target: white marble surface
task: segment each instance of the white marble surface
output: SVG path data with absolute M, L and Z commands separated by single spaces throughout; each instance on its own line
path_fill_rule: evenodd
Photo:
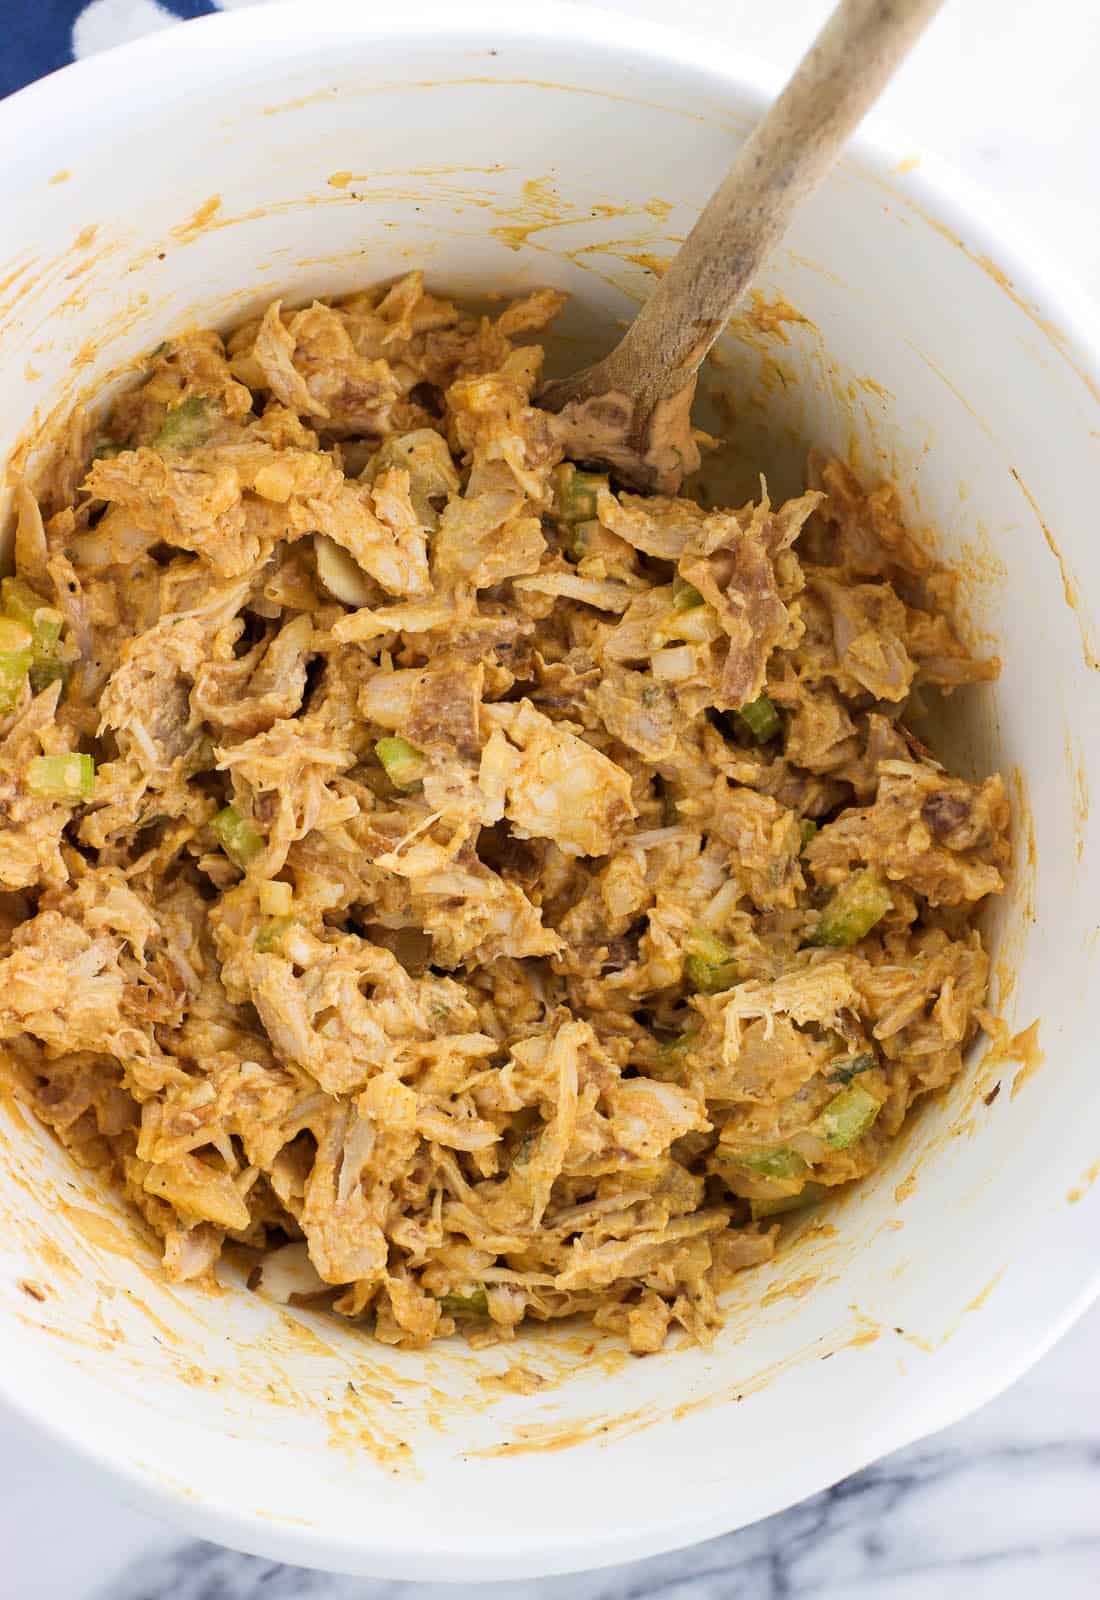
M 1038 1590 L 1069 1600 L 1100 1595 L 1100 1384 L 1094 1352 L 1100 1332 L 1098 1307 L 1017 1386 L 974 1417 L 763 1524 L 678 1554 L 599 1574 L 497 1587 L 501 1600 L 643 1600 L 965 1600 L 989 1592 L 1001 1600 L 1032 1600 Z M 1100 10 L 1091 1 L 953 0 L 886 99 L 883 117 L 910 134 L 913 151 L 933 150 L 967 171 L 1094 292 L 1100 292 L 1100 206 L 1096 205 L 1100 150 Z M 31 1600 L 401 1600 L 472 1596 L 476 1591 L 344 1579 L 273 1565 L 184 1539 L 116 1503 L 108 1490 L 86 1482 L 53 1447 L 0 1411 L 0 1596 Z M 828 0 L 678 0 L 678 24 L 707 32 L 719 49 L 744 52 L 784 68 L 829 9 Z M 76 43 L 85 51 L 168 21 L 152 0 L 129 0 L 97 12 Z M 607 0 L 607 7 L 628 16 L 660 14 L 659 0 Z

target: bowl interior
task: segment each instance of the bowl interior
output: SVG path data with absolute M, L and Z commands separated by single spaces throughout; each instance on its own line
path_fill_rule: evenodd
M 764 300 L 793 314 L 736 318 L 704 380 L 707 413 L 731 443 L 713 472 L 715 491 L 743 499 L 764 469 L 775 495 L 797 488 L 808 443 L 846 455 L 866 478 L 894 477 L 914 528 L 961 571 L 959 609 L 969 640 L 1004 659 L 999 682 L 942 707 L 941 746 L 967 772 L 1005 771 L 1015 793 L 1017 853 L 1010 892 L 988 917 L 996 970 L 993 1004 L 1011 1035 L 1037 1021 L 1040 1053 L 978 1051 L 968 1076 L 922 1114 L 890 1163 L 841 1204 L 801 1227 L 773 1265 L 745 1276 L 729 1297 L 728 1325 L 713 1347 L 636 1360 L 586 1330 L 558 1329 L 475 1355 L 457 1341 L 421 1355 L 382 1349 L 336 1322 L 270 1305 L 237 1286 L 218 1296 L 167 1286 L 129 1219 L 10 1101 L 0 1106 L 0 1340 L 8 1395 L 159 1509 L 218 1539 L 314 1565 L 429 1577 L 530 1575 L 637 1556 L 751 1521 L 959 1414 L 1009 1380 L 1064 1323 L 1089 1290 L 1089 1172 L 1100 1153 L 1088 994 L 1095 967 L 1096 839 L 1087 794 L 1097 759 L 1097 649 L 1085 604 L 1098 570 L 1087 474 L 1097 464 L 1100 412 L 1085 335 L 1050 322 L 1053 297 L 957 202 L 876 156 L 852 154 L 807 205 L 759 283 Z M 341 6 L 240 12 L 100 60 L 1 106 L 9 258 L 0 269 L 0 456 L 21 455 L 56 413 L 99 391 L 143 351 L 189 324 L 231 324 L 279 295 L 294 303 L 424 267 L 433 287 L 478 296 L 553 283 L 575 296 L 551 351 L 559 368 L 613 339 L 680 242 L 763 102 L 748 73 L 710 67 L 702 49 L 592 13 L 551 8 L 539 24 L 496 13 L 463 24 L 427 7 L 388 25 Z M 125 97 L 128 131 L 121 159 L 116 105 Z

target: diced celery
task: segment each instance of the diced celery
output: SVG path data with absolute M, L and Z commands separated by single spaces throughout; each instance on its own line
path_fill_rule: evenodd
M 566 462 L 560 468 L 558 481 L 560 517 L 570 524 L 594 519 L 597 515 L 599 489 L 608 489 L 609 483 L 607 476 L 584 471 Z
M 8 713 L 15 709 L 34 656 L 34 647 L 31 631 L 21 623 L 5 618 L 0 618 L 0 713 Z
M 777 736 L 782 730 L 781 720 L 774 704 L 766 694 L 762 694 L 755 700 L 740 708 L 735 715 L 757 743 L 764 744 Z
M 92 460 L 115 459 L 127 449 L 127 445 L 122 445 L 107 437 L 102 437 L 97 441 L 92 454 Z
M 569 524 L 565 540 L 565 548 L 569 556 L 576 561 L 582 560 L 591 550 L 595 537 L 601 529 L 601 524 L 592 518 L 584 521 Z
M 434 429 L 424 428 L 387 438 L 372 458 L 368 469 L 371 482 L 385 469 L 391 467 L 405 468 L 410 474 L 410 491 L 414 501 L 418 493 L 425 497 L 443 498 L 457 491 L 460 480 L 444 436 Z
M 821 947 L 850 947 L 863 939 L 892 906 L 892 898 L 888 889 L 877 873 L 868 868 L 853 874 L 837 888 L 821 912 L 808 944 Z
M 367 483 L 373 484 L 385 469 L 397 467 L 408 471 L 410 500 L 422 527 L 434 532 L 439 526 L 439 513 L 435 502 L 442 502 L 449 496 L 458 492 L 459 478 L 445 439 L 433 428 L 414 430 L 406 434 L 392 436 L 383 443 L 368 464 L 362 476 Z
M 881 1109 L 881 1102 L 859 1083 L 852 1083 L 829 1102 L 812 1125 L 812 1130 L 832 1149 L 845 1149 L 867 1133 Z
M 64 621 L 61 612 L 50 606 L 47 601 L 19 577 L 5 577 L 0 584 L 4 615 L 30 630 L 36 653 L 49 653 L 55 648 L 60 638 Z
M 797 1194 L 763 1199 L 754 1199 L 749 1202 L 752 1219 L 755 1221 L 803 1209 L 821 1200 L 827 1192 L 826 1187 L 808 1180 Z
M 697 925 L 684 941 L 685 960 L 684 965 L 685 976 L 693 988 L 702 993 L 715 994 L 730 988 L 737 979 L 737 969 L 732 948 L 706 928 Z
M 674 1061 L 688 1054 L 697 1038 L 699 1033 L 698 1027 L 689 1027 L 683 1033 L 661 1044 L 657 1051 L 657 1059 L 663 1061 Z
M 3 614 L 10 617 L 12 622 L 22 622 L 22 626 L 29 628 L 34 618 L 35 611 L 41 610 L 46 604 L 41 595 L 23 578 L 5 578 L 0 584 L 0 595 L 3 599 Z
M 41 799 L 76 802 L 90 798 L 94 790 L 95 764 L 92 755 L 81 753 L 68 753 L 59 755 L 35 757 L 29 762 L 26 772 L 27 787 L 30 793 Z
M 697 956 L 688 955 L 684 965 L 685 975 L 691 987 L 699 993 L 716 994 L 731 988 L 736 981 L 737 974 L 735 965 L 731 963 L 723 963 L 719 965 L 710 965 Z
M 50 656 L 57 648 L 64 625 L 64 619 L 61 612 L 52 607 L 42 606 L 35 612 L 31 627 L 36 656 L 43 658 Z
M 58 679 L 66 681 L 71 670 L 71 664 L 62 660 L 58 653 L 64 622 L 62 613 L 50 605 L 20 577 L 3 578 L 0 588 L 4 618 L 27 630 L 31 638 L 31 659 L 28 670 L 31 690 L 36 694 Z M 16 699 L 23 674 L 14 668 L 4 675 L 9 685 L 14 681 Z M 10 711 L 12 702 L 5 707 Z
M 513 1168 L 523 1169 L 528 1166 L 533 1158 L 541 1136 L 542 1124 L 540 1124 L 525 1133 L 515 1150 L 512 1159 Z
M 26 668 L 21 673 L 8 661 L 0 657 L 0 714 L 6 715 L 14 711 L 18 705 L 21 688 L 27 677 Z
M 799 825 L 802 848 L 804 849 L 809 844 L 816 834 L 818 830 L 818 824 L 813 819 L 807 818 L 801 818 Z
M 287 917 L 291 914 L 293 898 L 293 889 L 290 884 L 280 880 L 264 880 L 259 884 L 258 895 L 260 911 L 267 917 Z
M 207 442 L 212 432 L 212 423 L 209 413 L 209 403 L 206 397 L 199 395 L 190 395 L 169 410 L 162 426 L 153 441 L 154 447 L 160 449 L 190 450 Z
M 467 1293 L 449 1293 L 440 1297 L 440 1306 L 443 1311 L 452 1316 L 469 1316 L 484 1317 L 488 1316 L 487 1291 L 482 1285 Z
M 53 683 L 59 680 L 66 685 L 71 674 L 71 663 L 52 656 L 32 661 L 29 671 L 29 681 L 32 692 L 37 695 Z
M 25 657 L 28 665 L 33 651 L 33 639 L 30 629 L 23 623 L 5 617 L 0 619 L 0 657 Z
M 675 610 L 682 611 L 690 610 L 704 604 L 704 598 L 700 591 L 693 585 L 685 583 L 676 591 L 673 597 L 673 604 Z
M 827 1073 L 828 1081 L 848 1085 L 854 1077 L 861 1073 L 874 1068 L 877 1064 L 875 1055 L 869 1051 L 852 1058 L 840 1058 L 829 1065 L 830 1069 Z
M 262 924 L 257 931 L 254 941 L 255 950 L 260 953 L 270 953 L 277 949 L 283 936 L 293 924 L 293 919 L 289 917 L 278 917 L 269 920 Z
M 243 870 L 251 859 L 263 850 L 265 840 L 249 819 L 242 816 L 235 806 L 229 805 L 215 816 L 212 826 L 223 851 L 231 861 Z
M 391 782 L 400 790 L 410 792 L 417 788 L 423 779 L 427 764 L 424 754 L 401 736 L 393 736 L 379 739 L 375 745 L 375 751 Z
M 806 1162 L 797 1152 L 787 1146 L 779 1146 L 768 1149 L 726 1151 L 719 1146 L 718 1156 L 736 1165 L 742 1166 L 763 1177 L 781 1179 L 799 1177 L 806 1169 Z

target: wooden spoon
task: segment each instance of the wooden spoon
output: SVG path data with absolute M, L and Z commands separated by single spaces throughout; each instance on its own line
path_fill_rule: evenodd
M 547 383 L 537 397 L 540 407 L 560 415 L 555 426 L 568 457 L 609 466 L 619 479 L 644 489 L 675 494 L 683 477 L 700 463 L 689 420 L 698 370 L 758 268 L 786 230 L 797 205 L 817 187 L 851 133 L 892 76 L 943 0 L 842 0 L 783 91 L 750 136 L 651 297 L 616 348 L 606 358 L 572 376 Z

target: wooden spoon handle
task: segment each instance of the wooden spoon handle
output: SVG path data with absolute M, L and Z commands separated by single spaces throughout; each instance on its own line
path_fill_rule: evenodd
M 760 265 L 786 230 L 797 205 L 816 187 L 848 138 L 939 7 L 943 0 L 842 0 L 783 91 L 747 141 L 652 296 L 612 354 L 591 371 L 588 394 L 617 390 L 635 398 L 643 411 L 687 386 Z

